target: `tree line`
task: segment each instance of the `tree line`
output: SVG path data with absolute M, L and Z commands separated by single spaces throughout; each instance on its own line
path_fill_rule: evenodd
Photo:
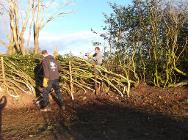
M 105 22 L 106 24 L 104 28 L 105 33 L 101 34 L 100 36 L 107 40 L 110 48 L 106 51 L 107 61 L 112 68 L 117 71 L 123 72 L 128 76 L 137 80 L 138 82 L 143 81 L 146 83 L 160 87 L 168 87 L 173 85 L 176 83 L 181 81 L 186 78 L 187 73 L 188 61 L 187 57 L 188 53 L 188 4 L 186 1 L 143 0 L 133 0 L 133 3 L 129 6 L 113 4 L 111 3 L 110 5 L 113 10 L 111 14 L 105 16 Z

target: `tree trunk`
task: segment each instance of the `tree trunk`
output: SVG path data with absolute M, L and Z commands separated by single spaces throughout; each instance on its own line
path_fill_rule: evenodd
M 22 29 L 20 35 L 20 46 L 21 52 L 24 56 L 26 52 L 25 51 L 25 46 L 24 48 L 25 44 L 24 33 L 25 33 L 27 25 L 29 20 L 31 8 L 31 1 L 33 0 L 28 0 L 29 4 L 28 5 L 27 11 L 24 23 L 23 22 Z
M 34 54 L 38 54 L 39 52 L 39 32 L 37 30 L 34 34 Z
M 16 53 L 20 53 L 19 34 L 19 27 L 18 23 L 19 25 L 18 16 L 18 11 L 17 2 L 15 1 L 10 1 L 9 6 L 9 10 L 10 26 L 11 36 L 10 43 L 8 49 L 11 49 L 8 52 L 12 54 Z
M 34 54 L 38 54 L 39 52 L 39 37 L 40 27 L 39 22 L 40 8 L 40 0 L 38 0 L 38 4 L 37 7 L 38 5 L 37 10 L 37 14 L 36 21 L 34 25 Z

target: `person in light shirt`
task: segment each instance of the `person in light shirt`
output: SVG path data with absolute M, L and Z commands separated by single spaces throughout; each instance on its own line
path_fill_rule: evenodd
M 102 61 L 103 57 L 99 47 L 95 47 L 95 53 L 93 54 L 85 54 L 85 56 L 86 56 L 90 59 L 92 59 L 92 62 L 96 65 L 102 65 Z

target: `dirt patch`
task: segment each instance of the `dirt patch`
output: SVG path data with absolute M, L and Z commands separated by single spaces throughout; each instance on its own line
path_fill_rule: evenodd
M 134 104 L 134 106 L 143 109 L 147 111 L 158 112 L 159 112 L 170 115 L 182 115 L 187 113 L 188 105 L 188 89 L 187 87 L 175 88 L 167 88 L 165 89 L 161 88 L 153 87 L 146 85 L 141 84 L 140 86 L 132 90 L 132 96 L 130 100 L 128 100 L 129 102 L 129 104 Z
M 168 139 L 173 140 L 184 140 L 188 139 L 188 128 L 187 109 L 188 103 L 187 98 L 188 88 L 167 89 L 155 88 L 144 85 L 140 85 L 140 86 L 132 90 L 132 96 L 129 98 L 123 98 L 116 94 L 112 93 L 104 94 L 102 93 L 97 96 L 92 93 L 83 94 L 82 92 L 75 93 L 75 101 L 71 100 L 70 96 L 63 94 L 66 107 L 64 112 L 60 111 L 55 103 L 51 100 L 52 111 L 47 113 L 41 112 L 32 102 L 33 97 L 26 95 L 22 100 L 18 108 L 13 107 L 17 103 L 11 103 L 3 110 L 2 117 L 2 137 L 6 140 L 22 140 L 20 139 L 29 140 L 69 140 L 152 140 L 164 140 Z M 8 98 L 7 102 L 14 102 L 10 100 Z
M 35 100 L 35 95 L 31 94 L 20 94 L 18 98 L 17 98 L 13 96 L 8 95 L 10 94 L 1 93 L 1 96 L 5 96 L 7 100 L 7 103 L 5 108 L 8 109 L 14 109 L 25 108 L 29 108 L 33 103 L 34 98 Z

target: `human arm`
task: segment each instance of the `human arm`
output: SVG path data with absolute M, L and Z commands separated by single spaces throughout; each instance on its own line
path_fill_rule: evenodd
M 47 65 L 49 65 L 45 59 L 42 61 L 43 72 L 45 73 L 43 73 L 45 78 L 49 79 L 49 66 Z
M 48 86 L 49 74 L 49 69 L 48 64 L 46 60 L 43 60 L 42 63 L 43 71 L 44 75 L 43 82 L 43 87 L 47 87 Z

